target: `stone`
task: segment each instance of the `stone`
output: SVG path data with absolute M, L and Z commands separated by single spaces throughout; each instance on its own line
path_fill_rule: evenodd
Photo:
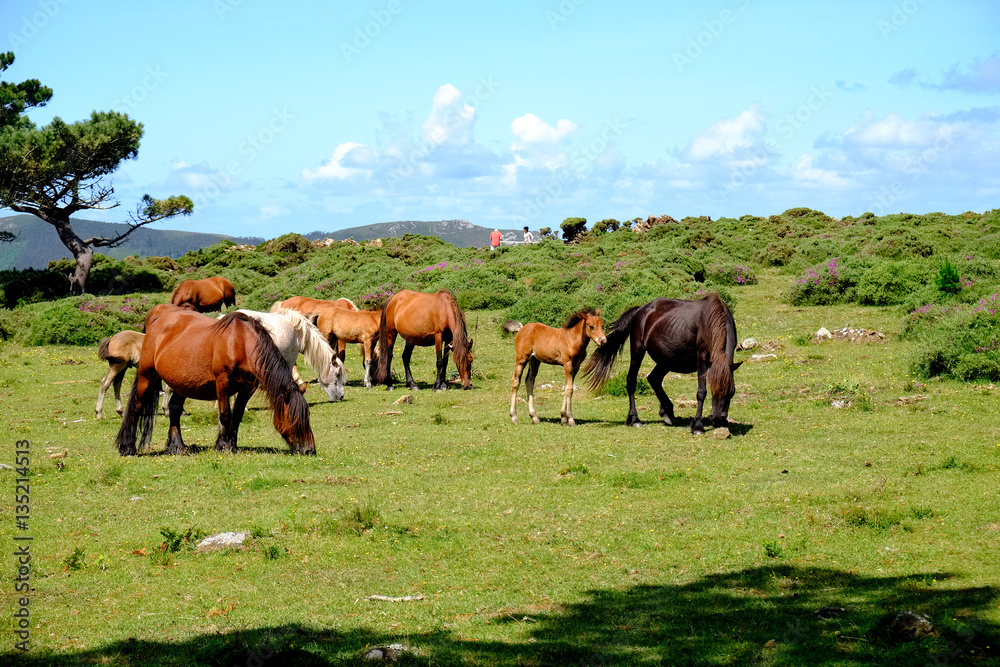
M 721 440 L 730 438 L 731 434 L 729 428 L 725 427 L 719 427 L 714 429 L 714 437 Z
M 409 404 L 413 402 L 413 395 L 405 395 L 402 396 L 394 402 L 394 405 Z
M 821 327 L 815 334 L 815 338 L 822 339 L 832 339 L 833 337 L 832 333 L 827 329 L 825 327 Z
M 244 548 L 244 543 L 250 536 L 250 532 L 227 532 L 206 537 L 196 546 L 196 551 L 203 552 L 216 551 L 227 548 L 236 548 L 240 549 Z
M 758 345 L 757 341 L 752 337 L 750 337 L 743 340 L 740 345 L 740 349 L 746 350 L 755 349 Z

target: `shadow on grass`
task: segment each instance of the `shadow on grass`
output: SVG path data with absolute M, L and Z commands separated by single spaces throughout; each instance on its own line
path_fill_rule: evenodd
M 588 600 L 545 614 L 506 609 L 480 615 L 477 622 L 517 625 L 516 642 L 475 641 L 446 630 L 402 637 L 382 629 L 328 630 L 296 624 L 200 636 L 188 641 L 129 639 L 69 654 L 19 654 L 17 665 L 177 665 L 236 666 L 377 664 L 360 658 L 366 647 L 402 642 L 414 649 L 396 664 L 422 665 L 587 666 L 643 664 L 684 665 L 922 665 L 999 664 L 998 624 L 985 620 L 986 611 L 994 612 L 1000 593 L 995 587 L 952 589 L 926 583 L 948 581 L 947 573 L 929 573 L 904 577 L 871 577 L 830 569 L 783 565 L 708 576 L 685 586 L 639 586 L 617 590 L 590 590 Z M 932 633 L 916 635 L 896 630 L 892 619 L 906 610 L 922 615 L 934 623 Z

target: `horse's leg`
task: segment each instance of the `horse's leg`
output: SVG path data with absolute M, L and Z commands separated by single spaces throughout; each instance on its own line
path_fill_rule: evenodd
M 380 350 L 378 354 L 386 354 L 386 370 L 385 383 L 388 390 L 393 390 L 394 386 L 393 383 L 391 366 L 393 357 L 393 352 L 396 336 L 396 331 L 389 331 L 387 334 L 388 341 L 385 350 Z
M 246 406 L 255 391 L 251 389 L 250 391 L 242 391 L 237 393 L 233 401 L 231 416 L 231 422 L 232 452 L 237 451 L 238 432 L 242 419 L 244 415 Z
M 168 454 L 185 454 L 189 452 L 189 448 L 184 443 L 182 439 L 180 427 L 180 418 L 183 412 L 185 397 L 176 392 L 172 392 L 168 389 L 165 394 L 165 398 L 168 401 L 166 410 L 169 421 L 169 426 L 168 437 L 166 447 Z
M 704 372 L 699 372 L 698 377 L 698 387 L 696 395 L 697 403 L 697 407 L 695 416 L 691 426 L 692 433 L 696 435 L 701 435 L 705 433 L 702 421 L 703 406 L 707 393 L 706 380 Z
M 372 345 L 371 341 L 363 341 L 360 346 L 361 348 L 361 355 L 363 360 L 364 376 L 364 385 L 367 389 L 372 387 L 371 377 L 372 349 Z
M 517 357 L 513 374 L 511 381 L 511 390 L 510 413 L 512 423 L 517 424 L 516 405 L 517 395 L 521 379 L 525 366 L 525 360 Z
M 450 345 L 444 345 L 441 335 L 439 333 L 435 338 L 436 368 L 435 391 L 442 391 L 447 389 L 446 377 L 448 360 L 448 356 Z
M 103 404 L 107 390 L 118 377 L 117 368 L 113 365 L 109 365 L 109 369 L 100 384 L 95 410 L 96 414 L 96 419 L 100 420 L 103 416 L 102 412 Z M 122 411 L 120 399 L 120 378 L 115 386 L 116 406 L 116 410 L 120 415 Z M 124 375 L 124 369 L 122 369 L 120 374 Z
M 410 359 L 415 346 L 413 344 L 406 342 L 404 346 L 404 350 L 401 356 L 404 365 L 405 375 L 405 381 L 408 388 L 416 391 L 418 388 L 412 377 L 410 366 Z
M 163 395 L 162 400 L 161 406 L 164 416 L 169 416 L 168 409 L 169 402 L 172 392 L 171 388 L 167 385 L 164 385 Z
M 573 417 L 571 405 L 574 388 L 574 381 L 577 370 L 572 359 L 563 364 L 565 375 L 565 386 L 563 392 L 563 400 L 561 412 L 561 424 L 572 426 L 576 425 Z
M 233 426 L 233 414 L 231 410 L 228 391 L 229 377 L 227 373 L 221 373 L 216 378 L 216 390 L 218 413 L 218 434 L 215 448 L 217 451 L 236 452 L 235 432 Z
M 645 356 L 645 350 L 641 347 L 635 344 L 633 335 L 633 344 L 631 347 L 631 352 L 630 365 L 626 381 L 626 387 L 629 399 L 629 412 L 626 421 L 626 426 L 641 426 L 642 422 L 638 417 L 635 399 L 635 394 L 637 383 L 638 373 Z
M 541 363 L 539 359 L 533 355 L 528 358 L 528 366 L 527 375 L 525 379 L 525 383 L 528 403 L 529 413 L 533 423 L 538 424 L 540 421 L 536 413 L 534 402 L 534 389 L 536 376 Z
M 675 417 L 672 403 L 662 387 L 662 383 L 666 373 L 665 366 L 656 365 L 648 375 L 647 379 L 660 403 L 659 415 L 666 425 L 673 425 L 673 421 Z

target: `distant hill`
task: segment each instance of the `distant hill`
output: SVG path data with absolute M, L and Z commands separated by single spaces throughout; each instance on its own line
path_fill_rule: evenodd
M 7 231 L 17 235 L 16 240 L 10 243 L 0 243 L 0 269 L 46 268 L 50 261 L 73 257 L 59 239 L 54 227 L 31 215 L 24 214 L 0 218 L 0 231 Z M 99 253 L 121 259 L 131 255 L 180 257 L 189 251 L 212 245 L 223 239 L 228 239 L 238 243 L 258 244 L 264 239 L 234 237 L 226 235 L 158 229 L 150 227 L 144 227 L 131 234 L 123 245 L 113 249 L 105 248 L 98 249 Z M 107 223 L 83 219 L 73 219 L 73 230 L 83 239 L 97 236 L 112 237 L 128 228 L 125 224 Z
M 350 238 L 358 242 L 381 238 L 399 238 L 406 234 L 415 234 L 437 237 L 446 242 L 457 247 L 485 247 L 490 245 L 489 236 L 493 229 L 476 225 L 464 219 L 436 221 L 398 221 L 359 226 L 333 232 L 317 231 L 302 235 L 312 241 L 328 238 L 340 241 Z M 501 230 L 504 244 L 523 241 L 523 230 L 508 230 Z
M 434 236 L 456 247 L 485 247 L 489 245 L 489 236 L 492 229 L 475 225 L 467 220 L 446 220 L 442 221 L 398 221 L 359 226 L 332 232 L 315 231 L 302 236 L 310 240 L 329 238 L 336 240 L 351 238 L 358 242 L 381 238 L 398 238 L 406 234 Z M 16 215 L 0 218 L 0 231 L 9 231 L 17 236 L 17 240 L 7 244 L 0 243 L 0 270 L 33 268 L 44 269 L 50 261 L 72 256 L 59 239 L 53 227 L 31 215 Z M 133 255 L 179 257 L 190 251 L 209 246 L 225 239 L 238 243 L 257 245 L 266 239 L 191 232 L 144 227 L 130 234 L 125 244 L 114 249 L 100 248 L 97 252 L 120 259 Z M 128 228 L 125 224 L 107 223 L 83 219 L 73 219 L 74 229 L 81 238 L 101 236 L 111 237 Z M 502 230 L 504 244 L 521 242 L 523 238 L 522 230 Z

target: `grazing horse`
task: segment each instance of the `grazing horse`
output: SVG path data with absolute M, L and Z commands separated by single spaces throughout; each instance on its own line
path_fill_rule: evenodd
M 283 357 L 260 322 L 241 313 L 231 313 L 218 320 L 178 307 L 162 304 L 153 308 L 147 316 L 146 334 L 129 400 L 116 441 L 121 456 L 135 455 L 151 438 L 159 388 L 164 381 L 173 391 L 167 407 L 170 425 L 167 443 L 167 453 L 178 454 L 188 451 L 180 434 L 180 419 L 186 399 L 217 401 L 219 430 L 215 449 L 222 451 L 236 451 L 238 430 L 248 401 L 259 386 L 267 396 L 275 428 L 287 442 L 292 454 L 315 454 L 315 443 L 309 420 L 309 406 L 300 392 Z M 235 400 L 230 411 L 230 397 L 235 395 Z
M 458 305 L 454 295 L 444 289 L 432 294 L 403 290 L 391 297 L 384 307 L 380 320 L 378 361 L 373 381 L 377 384 L 384 382 L 389 389 L 393 389 L 391 369 L 391 362 L 396 335 L 401 336 L 405 342 L 402 358 L 404 366 L 407 386 L 411 389 L 418 389 L 411 375 L 409 362 L 414 346 L 435 346 L 437 371 L 434 389 L 440 391 L 446 389 L 447 346 L 451 347 L 454 360 L 464 389 L 471 389 L 472 340 L 468 338 L 463 311 Z
M 511 394 L 510 415 L 513 423 L 517 425 L 516 405 L 517 393 L 526 363 L 528 369 L 526 388 L 529 413 L 533 423 L 540 423 L 535 410 L 533 393 L 536 374 L 541 363 L 564 366 L 565 382 L 561 412 L 561 424 L 575 426 L 571 405 L 575 377 L 586 355 L 588 344 L 592 339 L 598 347 L 607 341 L 603 329 L 603 323 L 599 310 L 578 311 L 571 315 L 560 330 L 540 323 L 521 324 L 516 322 L 506 322 L 504 328 L 508 331 L 517 332 L 515 339 L 515 367 L 511 382 Z
M 272 309 L 279 307 L 294 310 L 306 316 L 318 316 L 332 309 L 358 311 L 357 307 L 350 299 L 344 298 L 333 300 L 323 300 L 300 296 L 294 296 L 281 302 L 275 303 Z M 343 363 L 346 358 L 346 342 L 338 341 L 337 355 Z
M 689 373 L 697 372 L 698 385 L 696 414 L 691 424 L 692 434 L 703 434 L 702 414 L 707 382 L 712 392 L 712 421 L 716 428 L 727 425 L 730 402 L 735 392 L 734 371 L 742 364 L 733 362 L 737 339 L 734 319 L 728 308 L 714 292 L 701 300 L 692 301 L 658 298 L 644 305 L 628 309 L 609 327 L 608 342 L 594 351 L 584 368 L 584 377 L 588 377 L 591 388 L 600 388 L 608 381 L 615 361 L 626 341 L 631 337 L 631 358 L 626 385 L 630 405 L 626 425 L 640 426 L 634 397 L 639 369 L 647 351 L 655 364 L 647 378 L 660 403 L 659 415 L 667 425 L 672 425 L 674 418 L 673 405 L 661 386 L 667 372 Z
M 103 417 L 103 404 L 107 390 L 113 383 L 116 411 L 120 416 L 123 412 L 121 403 L 120 392 L 121 385 L 126 371 L 138 364 L 144 338 L 144 334 L 126 329 L 109 338 L 104 338 L 99 342 L 98 355 L 100 359 L 108 362 L 110 368 L 101 382 L 96 404 L 96 419 L 100 421 Z M 163 400 L 163 410 L 166 414 L 169 395 L 165 394 Z
M 281 352 L 296 382 L 300 383 L 300 389 L 304 393 L 306 385 L 301 383 L 296 364 L 299 353 L 303 354 L 307 363 L 318 373 L 317 381 L 324 390 L 331 402 L 343 401 L 346 379 L 346 374 L 343 362 L 333 353 L 325 338 L 310 320 L 296 311 L 279 308 L 268 313 L 242 309 L 237 311 L 260 321 L 271 336 L 272 340 Z
M 371 374 L 375 345 L 378 339 L 381 311 L 377 310 L 347 310 L 340 308 L 327 308 L 317 316 L 316 325 L 323 336 L 328 340 L 331 347 L 335 345 L 341 350 L 348 343 L 359 343 L 361 349 L 364 372 L 364 384 L 366 388 L 372 387 Z
M 188 306 L 201 313 L 221 310 L 223 306 L 231 307 L 235 306 L 235 288 L 229 280 L 220 276 L 197 280 L 189 279 L 182 282 L 174 291 L 171 298 L 171 304 L 177 306 Z

